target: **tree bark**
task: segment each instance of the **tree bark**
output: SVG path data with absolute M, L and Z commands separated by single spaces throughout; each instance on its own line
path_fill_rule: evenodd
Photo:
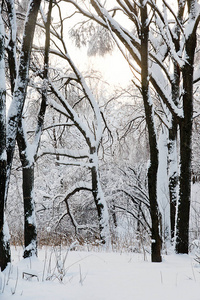
M 176 248 L 177 253 L 188 253 L 189 239 L 189 219 L 190 209 L 191 187 L 191 166 L 192 144 L 192 136 L 193 102 L 193 63 L 192 65 L 188 63 L 185 67 L 183 73 L 183 83 L 184 93 L 183 100 L 184 118 L 180 124 L 180 189 L 178 209 L 177 225 Z
M 24 238 L 25 248 L 23 256 L 24 258 L 29 257 L 35 255 L 37 255 L 37 238 L 36 221 L 35 212 L 34 197 L 33 192 L 34 194 L 34 165 L 30 165 L 26 167 L 23 167 L 23 188 L 24 210 Z
M 41 0 L 36 0 L 28 2 L 30 3 L 29 9 L 27 15 L 23 37 L 22 48 L 20 52 L 20 56 L 19 69 L 14 89 L 13 96 L 8 115 L 7 138 L 7 172 L 6 195 L 7 199 L 7 194 L 9 183 L 10 175 L 12 164 L 15 147 L 17 135 L 18 127 L 25 101 L 27 88 L 28 84 L 28 78 L 29 68 L 31 56 L 32 45 L 35 29 L 38 11 L 40 6 Z
M 150 96 L 149 84 L 148 75 L 148 43 L 149 29 L 147 24 L 148 16 L 147 9 L 146 5 L 143 5 L 143 1 L 141 0 L 141 78 L 142 94 L 144 103 L 145 113 L 148 130 L 149 141 L 150 149 L 150 165 L 148 171 L 148 186 L 150 206 L 150 210 L 152 226 L 151 239 L 152 237 L 151 256 L 152 262 L 162 262 L 161 251 L 161 245 L 162 247 L 161 239 L 159 231 L 159 215 L 157 199 L 157 182 L 158 160 L 158 152 L 156 132 L 154 119 L 153 106 Z
M 90 162 L 92 165 L 91 169 L 92 183 L 92 192 L 97 210 L 98 218 L 99 222 L 100 238 L 103 245 L 104 243 L 107 248 L 111 247 L 110 246 L 110 236 L 109 215 L 108 210 L 101 187 L 99 175 L 98 164 L 98 159 L 97 150 L 93 147 L 91 150 L 91 155 Z
M 0 13 L 0 270 L 4 270 L 10 261 L 10 249 L 8 233 L 7 226 L 5 219 L 5 202 L 6 180 L 6 169 L 7 165 L 6 144 L 6 96 L 5 73 L 5 64 L 4 60 L 5 44 L 5 38 L 4 27 L 2 18 Z
M 175 120 L 172 120 L 172 126 L 169 130 L 168 154 L 168 162 L 169 182 L 169 189 L 170 209 L 170 215 L 171 235 L 171 239 L 173 242 L 175 235 L 176 215 L 177 200 L 178 192 L 178 168 L 177 155 L 178 157 L 177 148 L 177 124 Z
M 177 142 L 178 132 L 179 125 L 177 119 L 172 115 L 171 123 L 171 127 L 169 130 L 169 136 L 168 151 L 169 159 L 168 163 L 169 179 L 169 186 L 170 208 L 171 234 L 171 239 L 173 242 L 175 238 L 177 209 L 178 193 L 179 176 L 178 163 Z M 180 24 L 183 24 L 183 17 L 185 5 L 185 1 L 178 0 L 178 10 L 177 17 L 179 21 L 175 28 L 174 43 L 176 53 L 180 52 L 180 41 L 181 31 Z M 172 99 L 175 105 L 177 106 L 179 102 L 180 94 L 180 78 L 181 71 L 178 64 L 175 60 L 173 64 L 174 70 L 173 72 L 174 76 L 172 83 Z
M 31 50 L 37 16 L 41 0 L 30 1 L 30 5 L 26 21 L 24 34 L 21 52 L 18 79 L 15 83 L 15 89 L 13 84 L 11 89 L 14 90 L 14 94 L 8 119 L 7 135 L 6 132 L 6 124 L 2 123 L 0 126 L 4 126 L 0 130 L 2 140 L 0 140 L 1 147 L 0 180 L 1 184 L 0 189 L 1 189 L 0 202 L 0 266 L 2 271 L 5 268 L 10 260 L 9 237 L 7 225 L 5 221 L 4 214 L 11 169 L 17 134 L 18 127 L 18 123 L 21 117 L 23 107 L 25 99 L 28 80 L 28 74 Z M 0 20 L 0 62 L 1 66 L 0 71 L 5 73 L 4 66 L 3 56 L 5 51 L 2 37 L 3 27 L 2 17 Z M 14 1 L 7 1 L 7 5 L 11 7 L 13 13 Z M 5 120 L 6 111 L 1 111 L 2 116 L 1 120 Z M 5 78 L 5 74 L 1 74 L 1 79 L 0 86 Z M 11 67 L 14 68 L 14 60 L 12 60 Z M 12 72 L 11 77 L 17 75 Z M 1 98 L 1 105 L 4 105 L 2 101 L 2 95 Z M 11 54 L 9 54 L 10 58 L 11 63 Z M 12 28 L 12 30 L 16 30 L 16 28 Z M 12 59 L 14 59 L 13 55 Z M 7 160 L 6 158 L 7 153 Z
M 186 55 L 187 59 L 184 66 L 182 73 L 183 73 L 183 107 L 184 117 L 180 123 L 180 188 L 178 209 L 177 226 L 176 244 L 175 248 L 177 253 L 188 253 L 189 243 L 189 221 L 190 209 L 191 187 L 191 172 L 192 138 L 193 110 L 193 83 L 194 61 L 194 55 L 196 47 L 196 37 L 197 21 L 196 24 L 191 32 L 186 39 L 185 46 Z M 188 1 L 188 13 L 191 20 L 189 21 L 194 21 L 196 17 L 195 0 Z

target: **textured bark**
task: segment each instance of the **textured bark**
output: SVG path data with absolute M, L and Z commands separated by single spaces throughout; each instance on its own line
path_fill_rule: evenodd
M 157 199 L 157 183 L 158 161 L 158 150 L 157 143 L 156 132 L 153 114 L 153 104 L 151 103 L 149 87 L 148 75 L 148 41 L 149 29 L 147 25 L 146 26 L 148 17 L 146 5 L 142 6 L 142 0 L 141 3 L 141 64 L 141 78 L 142 94 L 144 103 L 145 113 L 148 130 L 149 141 L 150 149 L 150 165 L 148 171 L 148 186 L 150 206 L 150 210 L 152 226 L 152 233 L 151 231 L 152 243 L 151 256 L 152 262 L 162 262 L 161 251 L 161 245 L 162 247 L 161 239 L 159 231 L 159 215 Z
M 34 196 L 33 198 L 34 190 L 34 161 L 33 157 L 29 158 L 27 151 L 27 143 L 21 122 L 20 120 L 19 125 L 17 137 L 17 140 L 19 151 L 20 158 L 22 166 L 22 188 L 23 192 L 24 212 L 24 244 L 25 248 L 24 253 L 24 258 L 29 257 L 33 255 L 37 255 L 37 237 L 36 222 L 35 213 Z
M 92 192 L 97 210 L 98 217 L 99 223 L 100 237 L 102 244 L 105 244 L 109 249 L 110 245 L 110 234 L 109 217 L 107 205 L 104 198 L 101 188 L 98 166 L 98 160 L 97 151 L 95 148 L 91 148 L 91 156 L 90 163 L 94 165 L 91 167 L 92 185 Z
M 6 97 L 5 74 L 5 70 L 4 55 L 5 47 L 4 49 L 5 43 L 4 28 L 2 19 L 0 14 L 0 76 L 1 80 L 0 85 L 0 270 L 4 270 L 10 261 L 10 248 L 6 230 L 5 215 L 5 201 L 6 179 L 6 168 L 7 164 L 6 149 Z
M 192 139 L 193 99 L 193 64 L 186 64 L 183 73 L 183 85 L 185 93 L 184 92 L 183 100 L 184 118 L 180 125 L 180 190 L 178 210 L 177 226 L 176 247 L 176 251 L 179 253 L 188 253 L 189 239 L 189 219 L 190 209 L 191 187 L 191 169 Z M 189 42 L 194 45 L 195 44 L 194 40 Z
M 178 125 L 178 121 L 172 114 L 171 127 L 169 130 L 169 140 L 168 147 L 169 159 L 168 163 L 169 173 L 169 186 L 170 208 L 171 234 L 172 241 L 174 241 L 175 236 L 176 216 L 176 212 L 178 197 L 178 187 L 179 179 L 178 164 L 177 157 L 178 159 L 177 147 Z M 180 92 L 180 74 L 181 72 L 178 63 L 174 60 L 174 76 L 172 84 L 172 99 L 175 105 L 177 106 L 179 102 Z M 181 31 L 180 26 L 177 24 L 175 28 L 174 43 L 176 53 L 178 53 L 180 49 L 180 39 Z M 178 0 L 178 10 L 177 17 L 179 21 L 179 24 L 183 24 L 183 17 L 185 5 L 185 1 Z
M 171 240 L 173 241 L 175 234 L 176 214 L 177 198 L 178 192 L 177 194 L 178 188 L 178 168 L 177 155 L 178 157 L 177 148 L 177 126 L 176 122 L 172 122 L 172 127 L 169 131 L 169 137 L 168 150 L 169 158 L 168 162 L 169 174 L 169 187 L 170 207 L 170 215 L 171 235 Z
M 37 232 L 35 212 L 34 193 L 34 168 L 35 160 L 40 141 L 44 120 L 46 110 L 47 94 L 45 81 L 47 80 L 48 76 L 49 49 L 50 41 L 50 23 L 52 7 L 52 1 L 50 1 L 49 6 L 48 15 L 46 25 L 46 40 L 45 44 L 44 67 L 44 83 L 42 91 L 42 99 L 40 108 L 38 116 L 37 127 L 35 133 L 35 139 L 33 147 L 36 147 L 35 152 L 36 153 L 32 152 L 32 158 L 28 152 L 28 144 L 24 130 L 21 119 L 19 122 L 17 138 L 17 141 L 20 155 L 20 159 L 22 164 L 23 182 L 22 186 L 23 188 L 24 216 L 24 243 L 25 249 L 23 254 L 24 258 L 29 257 L 33 255 L 37 255 Z
M 23 185 L 24 207 L 25 211 L 24 216 L 24 223 L 25 231 L 24 229 L 25 248 L 24 257 L 31 256 L 33 253 L 37 255 L 36 229 L 34 205 L 33 198 L 32 199 L 34 185 L 33 168 L 33 164 L 28 161 L 26 152 L 27 148 L 26 140 L 21 121 L 21 116 L 26 96 L 26 92 L 28 81 L 28 75 L 32 44 L 38 11 L 41 1 L 31 1 L 25 25 L 24 36 L 20 55 L 19 70 L 18 77 L 17 74 L 16 39 L 16 29 L 11 26 L 16 23 L 15 17 L 16 18 L 14 6 L 14 2 L 10 0 L 6 0 L 10 27 L 10 40 L 8 48 L 8 58 L 10 77 L 11 90 L 13 97 L 13 102 L 10 107 L 14 104 L 17 109 L 14 115 L 11 113 L 8 120 L 7 153 L 8 157 L 7 168 L 7 185 L 6 194 L 8 188 L 10 173 L 13 157 L 16 138 L 19 146 L 20 158 L 22 163 L 23 181 Z
M 9 241 L 7 235 L 7 226 L 5 220 L 5 200 L 6 178 L 6 165 L 7 167 L 6 158 L 6 134 L 5 117 L 3 121 L 3 119 L 1 115 L 0 122 L 0 269 L 3 270 L 5 269 L 7 265 L 10 261 L 10 248 Z M 3 99 L 6 95 L 3 96 L 0 91 L 0 114 L 5 107 L 5 103 Z
M 0 204 L 0 266 L 2 270 L 5 268 L 10 260 L 9 239 L 7 226 L 4 217 L 4 210 L 6 202 L 11 169 L 17 134 L 19 120 L 20 120 L 25 99 L 28 80 L 28 74 L 31 51 L 37 16 L 41 0 L 37 0 L 33 1 L 30 1 L 30 9 L 26 21 L 23 41 L 20 58 L 19 72 L 18 81 L 14 84 L 14 80 L 11 84 L 11 89 L 14 94 L 11 106 L 14 110 L 11 109 L 11 113 L 8 118 L 7 136 L 6 133 L 6 126 L 5 122 L 1 123 L 0 134 L 0 149 L 1 160 L 0 165 Z M 11 68 L 10 73 L 12 81 L 16 76 L 16 69 L 14 47 L 13 41 L 11 38 L 9 47 L 13 48 L 8 50 L 9 67 Z M 9 0 L 10 1 L 6 1 L 9 15 L 9 21 L 16 16 L 13 15 L 14 2 Z M 1 61 L 4 54 L 4 47 L 2 37 L 0 37 L 0 59 Z M 1 122 L 5 117 L 6 111 L 1 111 Z M 1 104 L 1 109 L 3 109 L 3 101 L 2 94 L 0 98 Z M 3 32 L 0 29 L 0 34 Z M 6 151 L 7 153 L 7 161 L 6 158 Z M 12 33 L 13 28 L 11 28 Z
M 26 96 L 27 87 L 28 83 L 28 77 L 32 46 L 36 23 L 38 11 L 40 6 L 41 0 L 33 0 L 35 1 L 30 1 L 30 5 L 26 20 L 22 45 L 22 48 L 20 54 L 20 58 L 18 75 L 16 81 L 13 94 L 13 99 L 10 107 L 10 111 L 8 116 L 7 139 L 7 177 L 6 194 L 6 198 L 9 184 L 10 175 L 13 158 L 15 147 L 19 122 L 21 118 L 23 108 Z
M 191 165 L 192 143 L 192 134 L 193 112 L 193 82 L 194 60 L 194 56 L 196 45 L 196 36 L 197 22 L 191 33 L 187 38 L 185 44 L 185 48 L 187 60 L 185 63 L 182 73 L 183 73 L 183 88 L 184 92 L 183 97 L 183 105 L 184 117 L 180 123 L 180 190 L 178 210 L 177 226 L 176 245 L 176 249 L 177 253 L 188 253 L 189 241 L 189 221 L 190 209 L 191 187 Z M 190 18 L 195 19 L 195 1 L 188 1 L 188 11 L 190 14 Z
M 33 255 L 37 255 L 37 235 L 36 226 L 35 209 L 33 191 L 34 193 L 34 166 L 32 165 L 30 166 L 25 167 L 27 168 L 23 168 L 23 188 L 24 210 L 24 238 L 25 248 L 23 256 L 24 258 L 29 257 Z
M 10 247 L 8 238 L 7 225 L 5 221 L 5 200 L 6 178 L 6 168 L 7 164 L 6 159 L 6 136 L 5 115 L 5 91 L 0 91 L 0 116 L 1 114 L 0 121 L 0 269 L 3 270 L 5 269 L 7 265 L 10 261 Z M 0 46 L 0 57 L 1 55 L 1 44 Z
M 16 28 L 13 28 L 13 25 L 16 25 L 16 21 L 15 4 L 13 0 L 6 0 L 8 14 L 8 18 L 10 30 L 9 43 L 7 48 L 8 58 L 9 69 L 10 79 L 11 91 L 13 95 L 17 74 L 17 62 L 16 64 L 17 59 L 16 50 Z

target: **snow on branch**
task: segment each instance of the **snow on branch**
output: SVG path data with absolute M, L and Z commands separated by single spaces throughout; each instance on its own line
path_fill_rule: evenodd
M 109 22 L 109 25 L 112 30 L 118 37 L 121 41 L 121 42 L 126 44 L 126 46 L 129 50 L 132 55 L 136 61 L 136 62 L 140 61 L 140 53 L 138 49 L 140 49 L 140 40 L 138 39 L 133 35 L 126 29 L 119 25 L 119 23 L 113 19 L 105 8 L 103 8 L 99 2 L 100 1 L 92 0 L 91 1 L 91 3 L 97 12 L 106 23 L 107 25 Z
M 194 71 L 193 82 L 194 84 L 198 82 L 199 80 L 200 82 L 200 66 L 198 69 Z
M 191 5 L 191 11 L 190 9 L 188 21 L 185 26 L 185 34 L 187 40 L 193 33 L 196 29 L 200 21 L 200 4 L 199 4 L 195 1 L 194 0 L 194 5 Z
M 30 60 L 35 29 L 38 12 L 40 6 L 41 0 L 37 0 L 33 1 L 29 1 L 29 7 L 27 11 L 24 29 L 22 44 L 20 54 L 18 71 L 14 89 L 13 98 L 9 110 L 8 114 L 7 129 L 7 154 L 8 160 L 7 177 L 9 181 L 14 152 L 17 135 L 18 127 L 21 117 L 25 101 L 29 75 Z
M 117 1 L 122 8 L 124 12 L 135 24 L 138 30 L 140 28 L 141 24 L 140 20 L 139 19 L 134 10 L 133 5 L 134 4 L 130 4 L 127 0 L 126 2 L 125 0 L 126 4 L 121 1 L 122 0 L 117 0 Z
M 175 62 L 176 61 L 180 68 L 181 68 L 184 66 L 185 62 L 177 53 L 175 49 L 175 47 L 170 30 L 168 24 L 166 20 L 161 20 L 160 16 L 156 15 L 156 23 L 160 31 L 161 35 L 169 50 L 172 58 Z
M 87 98 L 92 108 L 95 115 L 97 121 L 96 138 L 97 144 L 99 144 L 102 137 L 102 120 L 100 110 L 98 105 L 91 91 L 87 85 L 84 78 L 81 73 L 75 65 L 70 57 L 68 53 L 66 53 L 66 58 L 72 69 L 76 75 L 81 86 L 85 95 Z
M 48 101 L 50 105 L 58 111 L 71 119 L 74 123 L 76 127 L 77 127 L 84 137 L 87 143 L 90 147 L 94 147 L 97 146 L 97 142 L 95 141 L 94 136 L 87 126 L 86 128 L 84 123 L 81 120 L 78 115 L 75 111 L 69 104 L 65 98 L 59 91 L 52 82 L 49 82 L 50 86 L 52 91 L 59 100 L 60 101 L 62 105 L 59 105 L 57 102 L 52 99 L 51 99 Z
M 110 32 L 118 48 L 122 54 L 125 59 L 128 63 L 132 71 L 134 71 L 139 74 L 141 74 L 141 72 L 135 65 L 131 63 L 130 59 L 121 46 L 118 41 L 115 35 L 114 34 L 112 29 L 108 21 L 106 20 L 107 21 L 107 25 Z M 138 62 L 139 60 L 140 62 L 140 57 L 138 53 Z M 138 50 L 136 51 L 138 52 Z
M 100 16 L 94 15 L 95 14 L 89 12 L 85 10 L 78 4 L 73 0 L 62 0 L 65 2 L 73 4 L 74 6 L 78 11 L 79 12 L 86 17 L 87 17 L 94 20 L 101 25 L 104 26 L 106 25 L 104 21 L 100 18 L 98 17 Z
M 81 73 L 74 63 L 69 54 L 63 38 L 62 33 L 61 35 L 54 29 L 55 33 L 55 37 L 61 42 L 63 49 L 62 51 L 60 47 L 59 48 L 58 43 L 56 43 L 53 39 L 52 41 L 59 51 L 57 53 L 58 56 L 61 53 L 63 59 L 66 59 L 75 75 L 75 79 L 78 81 L 82 88 L 83 92 L 89 103 L 94 113 L 95 118 L 97 123 L 96 128 L 95 137 L 97 146 L 98 146 L 101 140 L 102 136 L 102 130 L 103 132 L 102 125 L 102 120 L 100 110 L 96 100 L 94 96 Z M 69 104 L 67 108 L 65 103 L 65 108 L 67 109 L 69 114 L 72 115 L 72 109 L 71 107 L 71 112 L 69 112 Z M 54 94 L 55 92 L 55 87 L 54 89 Z M 62 104 L 67 101 L 62 102 Z M 57 96 L 58 98 L 58 94 L 57 92 Z M 59 96 L 60 102 L 61 100 Z M 75 111 L 73 114 L 75 115 Z
M 166 8 L 168 8 L 170 12 L 173 16 L 174 17 L 179 28 L 183 34 L 184 36 L 184 30 L 181 23 L 180 22 L 178 18 L 174 12 L 174 11 L 170 5 L 164 0 L 163 1 L 164 5 L 165 3 Z
M 154 71 L 152 70 L 151 69 L 150 81 L 161 98 L 168 108 L 171 113 L 177 118 L 181 118 L 180 119 L 184 117 L 182 109 L 177 107 L 172 100 L 170 95 L 168 94 L 166 90 L 164 90 L 162 85 L 159 81 Z

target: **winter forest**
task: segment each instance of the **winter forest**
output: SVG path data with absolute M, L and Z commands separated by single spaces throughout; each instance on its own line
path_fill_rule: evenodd
M 88 278 L 83 274 L 81 261 L 85 262 L 84 253 L 96 253 L 111 262 L 116 255 L 125 253 L 127 260 L 154 274 L 154 268 L 162 268 L 168 258 L 173 266 L 182 258 L 181 264 L 189 263 L 193 281 L 194 300 L 200 291 L 200 167 L 199 135 L 200 131 L 200 55 L 200 0 L 194 0 L 28 0 L 0 0 L 0 271 L 0 291 L 7 300 L 12 295 L 17 296 L 17 285 L 23 285 L 54 279 L 60 283 L 66 281 L 67 273 L 65 263 L 78 265 L 78 284 L 83 287 Z M 164 271 L 159 269 L 159 284 L 165 286 Z M 40 279 L 38 273 L 40 252 L 44 263 Z M 102 295 L 89 298 L 87 293 L 83 299 L 113 299 Z M 117 299 L 133 299 L 129 294 L 124 298 L 122 286 Z M 26 261 L 35 263 L 36 272 L 29 266 L 27 272 Z M 60 296 L 56 299 L 78 299 L 71 290 L 73 297 Z M 18 267 L 12 266 L 18 255 Z M 175 277 L 174 286 L 178 286 L 179 278 Z M 67 256 L 76 255 L 71 262 Z M 100 268 L 100 261 L 92 263 Z M 20 288 L 19 299 L 24 298 Z M 145 268 L 144 261 L 150 262 Z M 55 269 L 51 268 L 54 259 Z

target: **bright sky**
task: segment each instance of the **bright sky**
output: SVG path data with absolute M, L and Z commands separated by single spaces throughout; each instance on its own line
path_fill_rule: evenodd
M 122 56 L 122 55 L 116 48 L 112 53 L 101 56 L 88 56 L 86 52 L 86 49 L 76 49 L 75 53 L 73 47 L 71 47 L 71 52 L 69 49 L 70 55 L 75 59 L 73 60 L 77 62 L 77 65 L 81 71 L 89 70 L 93 70 L 98 71 L 102 74 L 103 78 L 103 80 L 110 84 L 111 85 L 120 85 L 124 87 L 124 86 L 128 85 L 132 77 L 132 74 L 128 65 L 128 64 Z
M 118 86 L 120 85 L 124 87 L 127 86 L 132 78 L 132 74 L 129 67 L 127 63 L 118 49 L 116 49 L 111 53 L 101 57 L 97 55 L 92 57 L 87 55 L 87 50 L 85 46 L 80 49 L 76 48 L 73 44 L 73 41 L 68 38 L 68 42 L 67 45 L 69 53 L 72 58 L 81 72 L 92 70 L 98 71 L 102 74 L 103 80 L 107 82 L 111 85 Z M 66 32 L 68 32 L 70 27 L 77 23 L 81 21 L 80 15 L 76 15 L 71 19 L 69 19 L 65 22 L 66 26 Z M 62 12 L 66 11 L 67 7 L 67 14 L 71 14 L 73 10 L 73 6 L 63 2 Z M 127 25 L 129 27 L 130 23 L 124 15 L 118 13 L 118 17 L 120 18 L 120 22 Z M 116 4 L 116 1 L 110 0 L 106 3 L 111 3 Z M 87 4 L 87 0 L 85 3 Z M 160 2 L 160 0 L 157 1 Z
M 102 57 L 98 55 L 94 56 L 87 56 L 87 48 L 83 47 L 79 49 L 75 47 L 73 41 L 68 37 L 67 45 L 68 51 L 74 62 L 77 66 L 81 72 L 92 70 L 97 71 L 101 73 L 104 81 L 105 81 L 111 85 L 116 85 L 116 86 L 120 85 L 124 87 L 128 85 L 132 77 L 132 74 L 128 65 L 124 58 L 118 49 L 115 48 L 112 53 L 107 54 Z M 81 19 L 79 15 L 74 15 L 72 19 L 68 19 L 65 23 L 66 29 L 66 33 L 68 33 L 69 29 L 75 24 L 79 23 Z M 69 7 L 73 7 L 70 4 L 63 3 L 62 11 L 66 11 L 66 8 L 68 8 L 67 13 L 70 14 Z M 123 23 L 125 22 L 124 18 L 121 16 L 123 19 Z M 110 4 L 111 0 L 108 0 L 109 4 Z

